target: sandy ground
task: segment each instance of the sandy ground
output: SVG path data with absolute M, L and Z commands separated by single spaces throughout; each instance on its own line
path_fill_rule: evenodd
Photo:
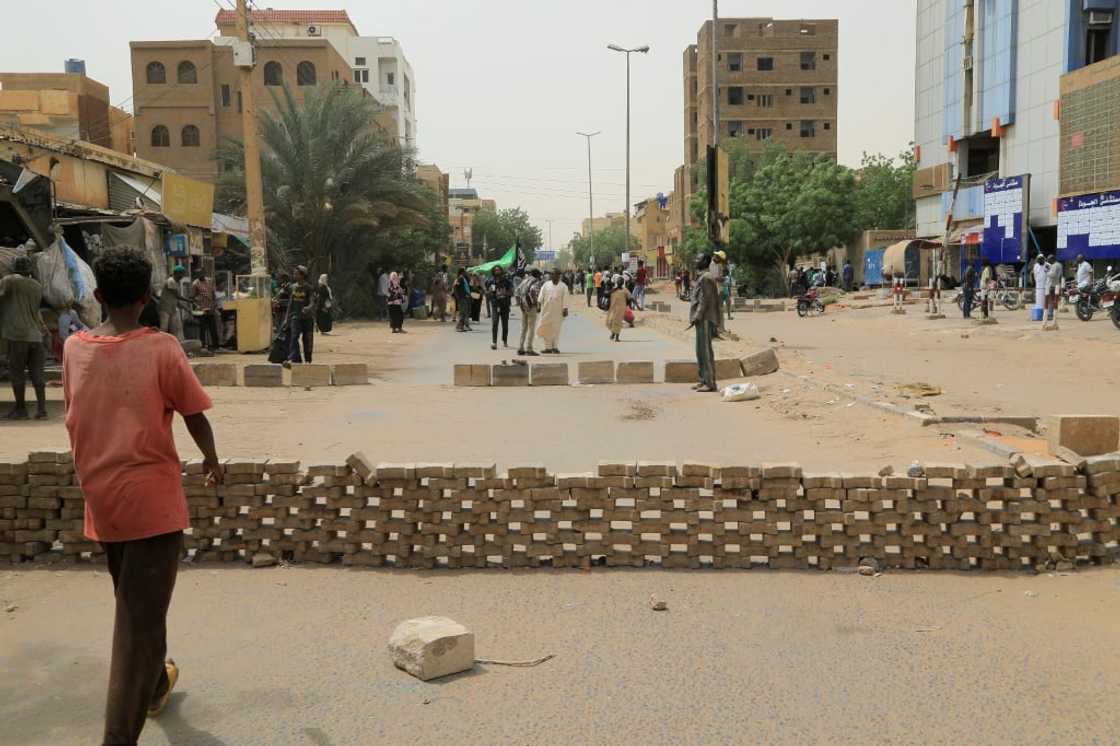
M 893 573 L 870 579 L 855 575 L 757 571 L 409 572 L 279 568 L 261 570 L 196 568 L 181 572 L 170 617 L 171 650 L 184 672 L 167 713 L 149 725 L 140 743 L 196 746 L 271 744 L 630 744 L 731 743 L 1108 743 L 1120 727 L 1120 634 L 1113 620 L 1120 611 L 1120 573 L 1103 569 L 1064 576 Z M 19 608 L 0 617 L 0 716 L 6 745 L 95 743 L 104 699 L 112 610 L 110 580 L 104 570 L 0 572 L 0 601 Z M 393 669 L 384 645 L 396 622 L 427 613 L 447 614 L 476 631 L 478 657 L 520 660 L 554 654 L 556 659 L 529 669 L 478 665 L 474 672 L 426 684 Z M 646 603 L 653 592 L 669 602 L 668 612 L 652 612 Z
M 342 324 L 329 337 L 317 336 L 315 362 L 368 362 L 373 373 L 371 386 L 312 389 L 212 388 L 215 406 L 210 414 L 222 456 L 245 458 L 299 458 L 305 463 L 340 461 L 357 449 L 377 461 L 491 461 L 503 466 L 520 463 L 545 463 L 556 471 L 582 472 L 594 469 L 599 459 L 704 460 L 729 464 L 798 459 L 809 469 L 878 468 L 887 462 L 903 467 L 916 458 L 932 461 L 989 461 L 993 456 L 945 431 L 926 428 L 779 374 L 757 380 L 765 395 L 757 402 L 722 404 L 717 396 L 696 394 L 687 385 L 591 386 L 539 389 L 464 389 L 451 386 L 452 364 L 494 362 L 511 359 L 513 350 L 490 351 L 490 325 L 485 319 L 469 334 L 455 334 L 451 324 L 410 322 L 407 335 L 391 335 L 383 324 Z M 574 378 L 577 362 L 597 359 L 655 360 L 659 377 L 664 360 L 690 358 L 694 349 L 681 324 L 647 316 L 638 328 L 624 330 L 622 343 L 610 343 L 601 312 L 578 307 L 566 323 L 559 357 L 537 359 L 568 362 Z M 22 458 L 30 449 L 67 447 L 59 389 L 51 388 L 51 421 L 0 425 L 4 432 L 19 436 L 0 438 L 0 458 Z M 184 458 L 198 455 L 181 422 L 176 420 L 176 438 Z M 757 347 L 720 343 L 719 356 L 734 356 Z M 260 362 L 260 356 L 221 355 L 221 362 Z M 514 317 L 509 334 L 515 348 L 521 321 Z M 0 408 L 11 392 L 0 390 Z

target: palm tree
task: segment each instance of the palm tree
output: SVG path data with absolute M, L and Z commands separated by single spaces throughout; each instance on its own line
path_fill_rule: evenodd
M 380 106 L 359 88 L 334 81 L 311 89 L 300 103 L 285 84 L 281 95 L 273 94 L 277 112 L 262 111 L 259 118 L 263 188 L 271 267 L 285 267 L 290 261 L 307 264 L 311 273 L 329 272 L 341 263 L 353 267 L 384 234 L 423 224 L 433 197 L 414 176 L 412 154 L 391 140 L 373 123 Z M 214 155 L 224 166 L 216 182 L 218 208 L 244 215 L 244 149 L 241 141 L 227 140 Z

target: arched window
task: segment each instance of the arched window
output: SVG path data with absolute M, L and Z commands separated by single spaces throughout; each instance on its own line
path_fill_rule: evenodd
M 183 61 L 179 63 L 177 70 L 177 82 L 180 84 L 197 84 L 197 70 L 195 65 L 189 61 Z
M 185 125 L 181 132 L 181 143 L 183 147 L 198 147 L 200 144 L 200 136 L 199 129 L 193 125 Z
M 170 143 L 169 130 L 164 125 L 157 125 L 152 129 L 151 136 L 151 143 L 152 147 L 169 147 Z
M 309 61 L 301 61 L 297 67 L 297 85 L 302 86 L 316 85 L 316 67 Z
M 150 62 L 146 68 L 146 80 L 148 84 L 166 84 L 166 73 L 164 65 L 159 62 Z
M 266 86 L 280 86 L 283 82 L 283 70 L 279 62 L 271 61 L 264 65 L 264 81 Z

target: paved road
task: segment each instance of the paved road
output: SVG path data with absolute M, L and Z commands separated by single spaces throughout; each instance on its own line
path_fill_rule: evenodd
M 638 325 L 635 329 L 624 328 L 621 342 L 611 342 L 605 324 L 605 313 L 581 306 L 585 301 L 578 299 L 581 307 L 573 308 L 564 324 L 560 342 L 561 355 L 536 358 L 540 362 L 568 362 L 574 380 L 576 366 L 580 361 L 601 360 L 653 360 L 659 364 L 668 359 L 684 359 L 692 357 L 693 351 L 687 344 Z M 408 370 L 397 371 L 395 381 L 425 384 L 443 384 L 451 382 L 453 363 L 491 363 L 514 358 L 523 324 L 519 313 L 515 308 L 510 322 L 509 349 L 502 349 L 500 338 L 498 351 L 491 351 L 491 320 L 483 316 L 470 333 L 455 333 L 449 321 L 447 334 L 437 335 L 414 353 Z M 534 340 L 538 351 L 542 345 L 539 337 Z

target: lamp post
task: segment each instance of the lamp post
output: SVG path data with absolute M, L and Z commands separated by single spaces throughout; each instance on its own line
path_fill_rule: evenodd
M 588 155 L 589 205 L 589 237 L 590 254 L 593 262 L 594 260 L 594 217 L 593 200 L 592 177 L 592 154 L 591 139 L 602 133 L 599 131 L 591 133 L 576 132 L 587 139 Z
M 607 49 L 626 54 L 626 201 L 625 208 L 626 228 L 625 247 L 629 252 L 631 231 L 630 220 L 631 197 L 630 190 L 631 175 L 630 168 L 630 54 L 635 53 L 647 54 L 650 50 L 650 45 L 630 49 L 621 47 L 615 44 L 610 44 Z

